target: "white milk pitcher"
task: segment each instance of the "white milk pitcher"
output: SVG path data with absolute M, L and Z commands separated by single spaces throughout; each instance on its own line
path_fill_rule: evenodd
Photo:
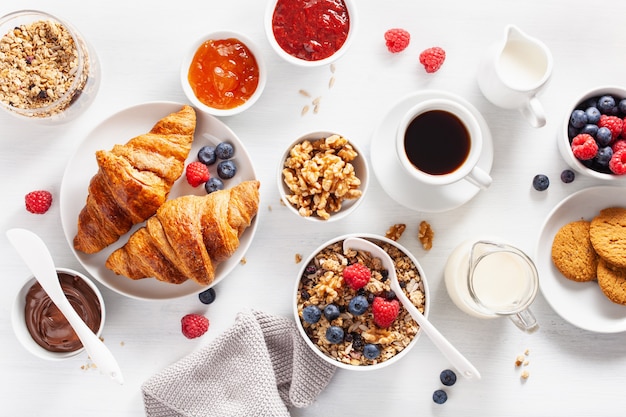
M 533 127 L 543 127 L 546 122 L 545 111 L 536 96 L 541 89 L 545 87 L 551 76 L 553 64 L 552 56 L 546 45 L 540 41 L 527 35 L 514 25 L 508 25 L 505 30 L 505 40 L 492 46 L 482 61 L 477 76 L 479 87 L 486 98 L 496 106 L 507 109 L 518 109 Z

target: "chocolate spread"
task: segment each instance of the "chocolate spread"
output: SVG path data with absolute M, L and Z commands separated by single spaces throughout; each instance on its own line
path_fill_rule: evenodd
M 35 283 L 29 290 L 26 296 L 25 315 L 26 325 L 34 341 L 47 350 L 54 352 L 71 352 L 81 348 L 83 345 L 65 317 L 51 300 L 39 283 Z M 61 272 L 57 272 L 64 293 L 78 314 L 92 331 L 97 332 L 101 321 L 101 307 L 97 296 L 87 283 L 79 277 Z

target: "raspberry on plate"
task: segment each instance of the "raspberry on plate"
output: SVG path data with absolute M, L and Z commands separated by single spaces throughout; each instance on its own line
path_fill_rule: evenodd
M 588 160 L 593 159 L 596 155 L 598 151 L 598 146 L 595 140 L 591 135 L 587 134 L 579 134 L 572 139 L 571 147 L 574 155 L 577 159 L 582 160 Z
M 181 320 L 181 326 L 182 332 L 184 336 L 190 339 L 199 337 L 208 331 L 209 325 L 209 320 L 204 316 L 197 314 L 186 314 Z
M 397 53 L 402 51 L 408 47 L 410 40 L 410 34 L 406 30 L 398 28 L 394 28 L 386 31 L 384 37 L 386 44 L 387 49 L 392 53 Z
M 427 73 L 433 73 L 439 70 L 442 65 L 443 65 L 446 55 L 445 51 L 439 47 L 432 47 L 425 50 L 421 53 L 419 57 L 419 61 L 424 67 Z
M 196 187 L 204 183 L 209 180 L 210 174 L 207 166 L 201 162 L 196 161 L 187 165 L 186 172 L 186 178 L 188 182 L 192 187 Z
M 354 290 L 357 290 L 364 287 L 369 281 L 371 277 L 371 273 L 370 269 L 366 266 L 362 264 L 358 263 L 353 264 L 349 265 L 343 270 L 343 280 L 348 286 Z
M 46 213 L 51 206 L 52 202 L 52 196 L 50 192 L 45 190 L 38 190 L 27 193 L 25 197 L 25 205 L 27 210 L 32 213 L 37 214 L 42 214 Z
M 372 312 L 374 319 L 374 321 L 379 327 L 384 328 L 391 326 L 391 325 L 399 314 L 399 303 L 397 299 L 389 300 L 376 296 L 372 304 Z

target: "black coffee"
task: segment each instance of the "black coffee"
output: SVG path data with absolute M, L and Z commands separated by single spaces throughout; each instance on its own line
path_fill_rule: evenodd
M 470 148 L 470 135 L 462 121 L 454 114 L 441 110 L 433 110 L 422 113 L 411 122 L 406 130 L 404 138 L 404 149 L 409 160 L 418 170 L 433 175 L 441 175 L 451 173 L 460 167 L 468 156 Z

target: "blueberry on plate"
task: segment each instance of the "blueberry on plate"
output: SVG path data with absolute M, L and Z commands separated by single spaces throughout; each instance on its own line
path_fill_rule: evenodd
M 325 335 L 327 340 L 332 344 L 336 344 L 341 343 L 344 339 L 344 331 L 341 327 L 337 326 L 330 326 L 327 330 Z
M 549 186 L 549 179 L 546 175 L 542 174 L 537 174 L 533 179 L 533 188 L 538 191 L 545 191 Z
M 210 288 L 198 294 L 200 300 L 203 304 L 207 304 L 207 305 L 212 303 L 215 301 L 216 295 L 214 288 Z
M 440 379 L 443 385 L 447 386 L 451 386 L 455 384 L 457 379 L 457 377 L 453 370 L 447 369 L 443 370 L 440 374 Z
M 443 390 L 435 390 L 433 394 L 433 401 L 438 404 L 442 404 L 446 402 L 447 400 L 447 395 L 445 391 Z
M 372 360 L 373 360 L 379 357 L 381 352 L 379 346 L 375 344 L 374 344 L 369 343 L 364 345 L 363 350 L 363 354 L 367 359 Z
M 216 151 L 215 147 L 207 145 L 200 148 L 198 152 L 197 157 L 199 161 L 206 165 L 211 165 L 215 163 L 217 159 L 216 155 Z
M 302 312 L 302 316 L 303 320 L 311 324 L 315 324 L 316 323 L 320 320 L 322 313 L 322 312 L 319 307 L 318 307 L 314 305 L 310 305 L 306 307 L 305 307 Z
M 357 316 L 361 315 L 367 311 L 369 304 L 366 297 L 362 295 L 358 295 L 350 300 L 348 307 L 348 311 L 352 314 Z
M 334 320 L 339 317 L 340 313 L 339 308 L 334 304 L 329 304 L 324 308 L 323 313 L 324 315 L 327 320 L 330 321 Z
M 572 170 L 568 169 L 566 169 L 562 171 L 560 177 L 562 182 L 565 183 L 569 183 L 573 182 L 575 178 L 575 174 Z
M 228 142 L 222 142 L 217 145 L 217 146 L 215 150 L 217 158 L 224 160 L 231 159 L 234 155 L 234 148 L 232 144 Z
M 205 189 L 208 194 L 219 190 L 223 190 L 224 188 L 224 184 L 222 180 L 220 179 L 215 177 L 211 177 L 205 184 Z
M 225 160 L 227 161 L 222 161 L 218 163 L 217 169 L 217 173 L 220 178 L 225 179 L 230 179 L 234 177 L 237 171 L 237 168 L 235 164 L 232 160 Z

